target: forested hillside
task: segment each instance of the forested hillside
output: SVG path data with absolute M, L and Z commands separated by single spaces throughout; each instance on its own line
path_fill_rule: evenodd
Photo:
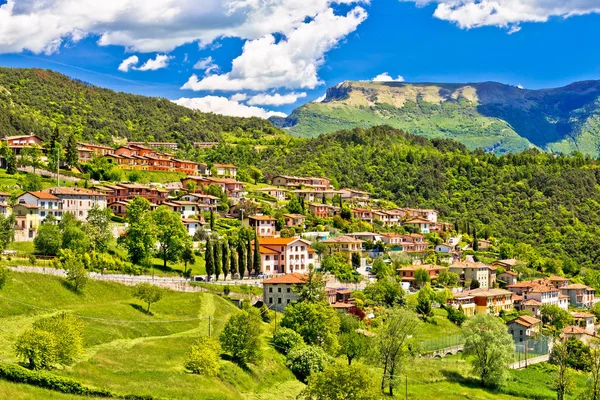
M 45 138 L 58 126 L 61 133 L 78 133 L 82 139 L 110 145 L 114 140 L 126 138 L 135 141 L 173 141 L 182 144 L 197 141 L 207 141 L 220 140 L 223 132 L 278 132 L 268 121 L 258 118 L 240 118 L 197 112 L 175 104 L 166 99 L 148 97 L 116 92 L 87 84 L 52 71 L 37 69 L 20 69 L 0 68 L 0 136 L 23 134 L 33 132 Z
M 561 88 L 530 90 L 494 82 L 455 84 L 445 83 L 355 82 L 348 81 L 328 89 L 324 102 L 314 102 L 298 107 L 285 119 L 273 119 L 274 123 L 296 136 L 311 137 L 341 129 L 350 129 L 357 126 L 365 128 L 385 124 L 430 138 L 444 138 L 457 140 L 471 149 L 480 148 L 498 153 L 516 152 L 535 147 L 548 151 L 568 153 L 576 150 L 596 156 L 600 155 L 600 111 L 598 100 L 600 96 L 600 81 L 577 82 Z
M 468 151 L 465 146 L 449 140 L 439 139 L 430 140 L 388 127 L 375 127 L 368 129 L 359 128 L 324 135 L 314 139 L 295 139 L 286 146 L 274 147 L 258 152 L 249 146 L 222 146 L 207 153 L 205 157 L 209 161 L 233 162 L 239 165 L 259 165 L 266 177 L 279 173 L 328 176 L 337 187 L 357 187 L 373 192 L 376 196 L 396 202 L 399 206 L 432 207 L 439 209 L 443 218 L 453 222 L 470 223 L 482 234 L 494 236 L 514 244 L 522 242 L 534 247 L 519 246 L 520 252 L 530 252 L 540 268 L 560 269 L 573 273 L 584 267 L 596 266 L 600 258 L 600 170 L 595 160 L 578 153 L 573 156 L 552 155 L 533 149 L 521 153 L 499 156 L 487 153 Z M 544 258 L 557 259 L 557 264 L 547 265 L 550 261 Z

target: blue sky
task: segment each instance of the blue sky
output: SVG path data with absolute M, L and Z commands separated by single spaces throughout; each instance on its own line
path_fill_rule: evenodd
M 99 86 L 132 93 L 165 97 L 192 108 L 234 115 L 286 115 L 300 104 L 318 99 L 327 88 L 346 80 L 396 79 L 400 75 L 406 82 L 471 82 L 492 80 L 533 89 L 565 85 L 574 81 L 600 78 L 600 8 L 595 0 L 580 0 L 574 7 L 561 0 L 369 0 L 128 0 L 99 2 L 94 0 L 0 0 L 0 65 L 10 67 L 36 67 L 52 69 Z

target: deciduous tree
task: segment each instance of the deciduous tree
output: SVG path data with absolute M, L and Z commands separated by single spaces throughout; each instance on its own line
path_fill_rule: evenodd
M 231 355 L 234 360 L 243 365 L 255 361 L 259 358 L 261 342 L 260 338 L 261 332 L 261 320 L 256 314 L 244 311 L 230 317 L 219 337 L 223 350 Z
M 307 387 L 300 394 L 298 398 L 302 400 L 335 400 L 339 399 L 350 400 L 375 400 L 380 398 L 375 382 L 368 369 L 364 367 L 355 365 L 350 366 L 338 365 L 333 364 L 325 366 L 322 372 L 313 373 L 308 379 Z
M 154 225 L 160 228 L 156 230 L 157 234 L 156 236 L 159 247 L 159 255 L 163 262 L 163 266 L 166 270 L 167 265 L 167 261 L 176 261 L 187 244 L 191 241 L 188 233 L 178 213 L 171 211 L 167 206 L 159 206 L 152 214 L 152 218 Z
M 128 250 L 129 258 L 132 263 L 139 265 L 147 263 L 153 250 L 156 239 L 156 226 L 150 212 L 150 203 L 146 198 L 136 197 L 127 205 L 127 212 L 126 219 L 128 226 L 124 239 L 125 245 Z
M 221 348 L 220 343 L 217 339 L 210 337 L 201 337 L 196 343 L 192 345 L 186 357 L 185 368 L 195 374 L 207 376 L 216 376 L 220 369 L 220 356 Z
M 142 282 L 135 286 L 133 292 L 133 296 L 145 302 L 147 306 L 146 313 L 150 313 L 150 308 L 151 304 L 155 303 L 161 300 L 163 295 L 163 290 L 159 287 L 146 282 Z
M 66 275 L 66 279 L 70 284 L 75 292 L 80 292 L 88 282 L 89 278 L 87 271 L 83 262 L 83 254 L 78 253 L 70 249 L 61 249 L 59 255 L 58 261 L 59 267 L 65 271 Z
M 26 361 L 30 370 L 49 369 L 57 360 L 56 352 L 57 350 L 56 337 L 51 333 L 46 331 L 35 329 L 31 329 L 26 331 L 18 337 L 15 343 L 14 348 L 16 355 Z

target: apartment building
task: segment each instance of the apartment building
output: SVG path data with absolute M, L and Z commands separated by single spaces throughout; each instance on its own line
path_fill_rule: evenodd
M 43 191 L 36 192 L 28 192 L 23 194 L 17 198 L 18 204 L 26 205 L 33 205 L 38 207 L 40 223 L 44 221 L 48 215 L 52 215 L 59 220 L 61 219 L 64 211 L 62 202 L 56 195 Z
M 263 215 L 255 215 L 253 216 L 249 216 L 247 220 L 247 226 L 251 227 L 259 237 L 273 237 L 277 234 L 275 224 L 276 220 L 274 217 Z
M 107 207 L 107 202 L 106 195 L 98 191 L 83 188 L 71 187 L 55 187 L 41 191 L 57 197 L 60 201 L 64 212 L 70 212 L 79 220 L 86 220 L 90 209 L 96 207 L 103 209 Z
M 490 266 L 480 262 L 457 262 L 449 265 L 449 272 L 453 272 L 459 274 L 459 281 L 464 284 L 476 280 L 480 283 L 480 288 L 491 288 L 495 282 L 496 278 L 495 270 L 490 267 Z
M 267 275 L 296 272 L 300 273 L 304 273 L 308 272 L 308 268 L 311 264 L 316 268 L 320 268 L 320 262 L 315 250 L 310 247 L 310 242 L 304 239 L 292 238 L 275 238 L 259 237 L 259 245 L 261 256 L 262 272 Z
M 16 242 L 21 242 L 32 241 L 34 240 L 38 230 L 40 222 L 39 213 L 39 208 L 37 205 L 24 203 L 20 203 L 13 206 L 12 212 L 15 218 L 15 234 L 14 238 Z
M 271 309 L 279 312 L 283 312 L 285 307 L 289 304 L 298 301 L 298 296 L 295 290 L 297 286 L 306 284 L 308 278 L 307 275 L 299 273 L 288 273 L 290 274 L 283 275 L 269 279 L 263 280 L 263 298 L 266 305 Z

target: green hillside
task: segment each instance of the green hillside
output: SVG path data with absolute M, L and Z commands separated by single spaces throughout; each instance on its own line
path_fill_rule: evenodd
M 600 81 L 578 82 L 562 88 L 539 90 L 528 90 L 493 82 L 461 84 L 408 83 L 390 82 L 344 82 L 327 90 L 327 98 L 321 103 L 308 103 L 296 109 L 286 119 L 272 119 L 275 124 L 284 128 L 293 135 L 304 137 L 314 137 L 320 134 L 357 126 L 365 128 L 385 124 L 425 137 L 454 139 L 464 144 L 470 149 L 481 148 L 499 153 L 519 151 L 534 147 L 548 151 L 569 153 L 576 150 L 596 156 L 600 154 Z
M 115 141 L 126 139 L 137 141 L 172 141 L 181 144 L 197 141 L 218 141 L 222 139 L 222 134 L 229 132 L 249 133 L 258 132 L 278 132 L 268 121 L 258 118 L 240 118 L 197 112 L 175 104 L 166 99 L 141 96 L 118 92 L 93 86 L 52 71 L 37 69 L 13 69 L 0 67 L 0 136 L 35 133 L 45 138 L 58 127 L 62 134 L 76 133 L 84 140 L 92 140 L 99 143 L 111 144 Z

